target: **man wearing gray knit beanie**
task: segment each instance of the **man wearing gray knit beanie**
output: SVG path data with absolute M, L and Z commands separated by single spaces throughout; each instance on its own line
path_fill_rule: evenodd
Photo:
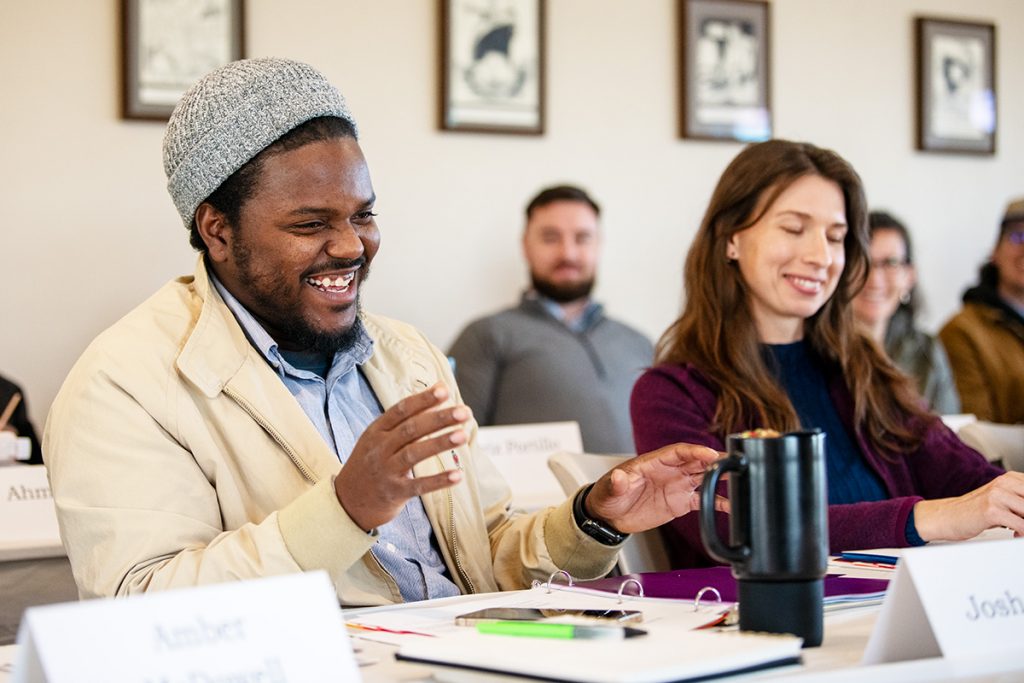
M 508 509 L 509 489 L 474 445 L 475 423 L 460 398 L 445 357 L 409 325 L 361 312 L 358 299 L 379 244 L 374 192 L 352 117 L 341 95 L 313 67 L 285 59 L 252 59 L 231 63 L 204 77 L 183 96 L 169 122 L 163 144 L 169 194 L 200 256 L 193 276 L 173 280 L 95 340 L 73 368 L 51 410 L 43 444 L 64 541 L 82 597 L 108 596 L 316 569 L 327 570 L 343 605 L 368 605 L 524 587 L 560 568 L 582 578 L 607 574 L 627 533 L 653 528 L 696 507 L 695 485 L 715 452 L 695 446 L 668 447 L 615 469 L 559 506 L 526 516 Z

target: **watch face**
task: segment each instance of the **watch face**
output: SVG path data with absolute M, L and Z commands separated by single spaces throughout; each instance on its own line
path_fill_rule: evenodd
M 609 545 L 615 545 L 622 542 L 627 535 L 615 531 L 591 519 L 586 519 L 582 527 L 583 531 L 600 542 Z
M 587 516 L 583 503 L 593 486 L 593 483 L 579 493 L 573 503 L 573 516 L 579 528 L 585 533 L 599 542 L 606 545 L 616 545 L 622 543 L 629 535 L 617 531 Z

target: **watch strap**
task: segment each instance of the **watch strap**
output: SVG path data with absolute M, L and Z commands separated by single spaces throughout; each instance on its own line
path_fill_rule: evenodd
M 580 491 L 575 498 L 573 504 L 573 515 L 576 524 L 584 533 L 593 538 L 603 545 L 612 546 L 621 544 L 629 537 L 629 533 L 623 533 L 604 523 L 593 519 L 586 514 L 584 503 L 595 484 L 591 483 Z

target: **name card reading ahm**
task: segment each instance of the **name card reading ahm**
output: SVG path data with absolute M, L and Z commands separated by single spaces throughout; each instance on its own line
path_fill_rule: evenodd
M 0 561 L 14 560 L 62 555 L 64 551 L 60 539 L 57 519 L 44 465 L 17 465 L 8 467 L 0 467 Z

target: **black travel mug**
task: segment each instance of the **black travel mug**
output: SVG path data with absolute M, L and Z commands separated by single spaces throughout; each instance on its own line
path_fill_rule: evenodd
M 827 497 L 824 444 L 826 435 L 817 429 L 767 437 L 745 434 L 731 434 L 727 440 L 728 456 L 711 467 L 705 474 L 701 499 L 700 524 L 702 540 L 711 556 L 730 565 L 738 583 L 740 630 L 795 634 L 803 638 L 805 647 L 820 645 L 823 637 L 823 590 L 828 558 Z M 728 487 L 731 513 L 729 521 L 730 541 L 727 546 L 720 538 L 715 525 L 714 498 L 720 477 L 729 472 Z

